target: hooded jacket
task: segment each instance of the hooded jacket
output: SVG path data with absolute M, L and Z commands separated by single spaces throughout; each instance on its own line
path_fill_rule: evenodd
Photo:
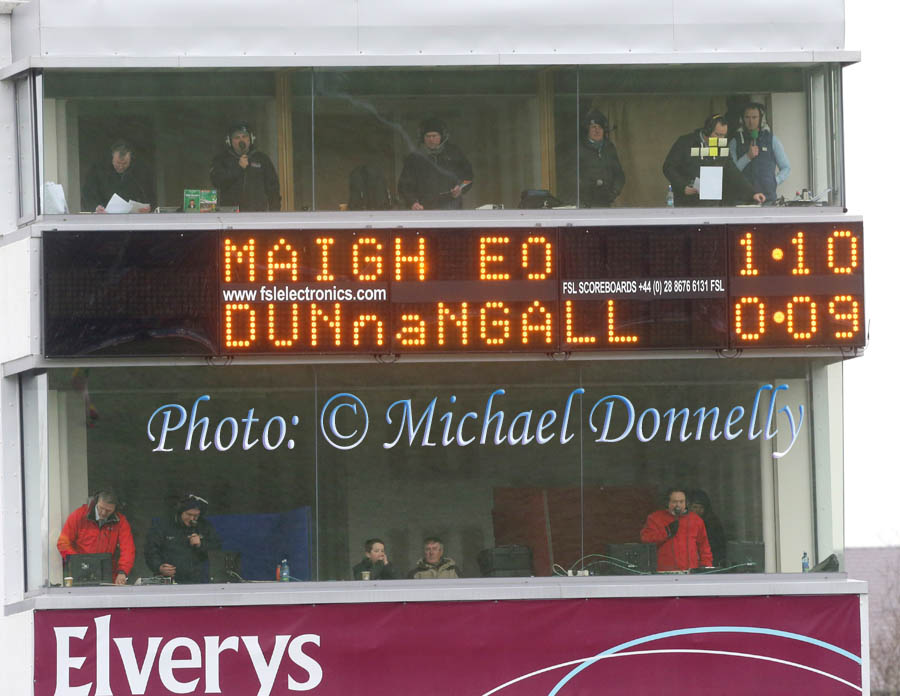
M 131 529 L 126 517 L 116 510 L 102 524 L 95 518 L 96 498 L 78 508 L 70 514 L 58 538 L 57 547 L 64 561 L 71 555 L 86 553 L 109 553 L 113 555 L 113 579 L 120 570 L 127 576 L 133 568 L 135 556 L 135 548 Z
M 175 512 L 154 523 L 148 533 L 145 548 L 145 561 L 151 572 L 158 575 L 160 566 L 167 563 L 175 566 L 176 570 L 172 580 L 176 583 L 198 583 L 209 582 L 205 573 L 209 550 L 221 550 L 221 541 L 214 527 L 202 515 L 197 521 L 195 526 L 188 526 L 182 522 L 180 512 Z M 192 547 L 187 539 L 196 531 L 201 537 L 200 547 Z
M 666 510 L 658 510 L 649 515 L 639 537 L 643 543 L 655 543 L 657 547 L 657 567 L 658 571 L 686 570 L 702 566 L 712 566 L 713 560 L 704 523 L 701 517 L 692 511 L 678 517 L 679 525 L 676 535 L 669 537 L 666 527 L 677 519 Z
M 691 149 L 705 146 L 706 141 L 701 128 L 678 138 L 671 148 L 663 165 L 663 173 L 671 184 L 676 206 L 712 206 L 733 205 L 739 203 L 752 203 L 754 193 L 758 192 L 739 171 L 730 157 L 702 158 L 691 154 Z M 686 195 L 684 191 L 686 186 L 693 186 L 695 179 L 700 176 L 700 166 L 721 166 L 723 170 L 723 200 L 701 200 L 698 195 Z
M 245 169 L 239 165 L 240 156 L 232 148 L 229 142 L 222 152 L 215 157 L 210 168 L 210 176 L 212 184 L 218 191 L 218 206 L 237 206 L 242 212 L 265 211 L 278 212 L 281 206 L 281 197 L 278 176 L 273 163 L 267 155 L 255 149 L 255 145 L 251 144 L 247 154 L 249 163 Z
M 398 183 L 398 191 L 407 209 L 417 202 L 427 209 L 453 210 L 462 208 L 462 194 L 468 191 L 472 184 L 473 174 L 472 166 L 460 148 L 444 140 L 436 150 L 430 150 L 423 145 L 405 158 L 403 167 Z M 454 198 L 450 194 L 450 190 L 458 185 L 462 186 L 461 196 Z

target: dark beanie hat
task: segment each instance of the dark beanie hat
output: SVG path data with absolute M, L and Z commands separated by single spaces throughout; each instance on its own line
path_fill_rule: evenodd
M 604 132 L 609 130 L 608 120 L 605 114 L 598 110 L 591 110 L 586 115 L 584 124 L 585 130 L 589 129 L 590 125 L 595 124 L 603 128 Z
M 187 510 L 196 509 L 200 511 L 201 515 L 205 513 L 208 507 L 208 501 L 200 497 L 193 494 L 186 494 L 180 499 L 176 505 L 176 512 L 179 514 Z
M 421 122 L 420 129 L 420 135 L 421 137 L 430 132 L 437 132 L 441 134 L 443 140 L 446 136 L 447 127 L 444 121 L 436 117 L 428 117 Z

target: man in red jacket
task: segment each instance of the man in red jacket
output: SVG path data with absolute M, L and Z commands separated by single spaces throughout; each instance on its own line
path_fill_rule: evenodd
M 646 543 L 655 543 L 657 547 L 657 570 L 662 571 L 685 570 L 702 566 L 712 566 L 712 555 L 707 536 L 705 525 L 701 517 L 687 509 L 686 493 L 681 487 L 669 490 L 667 508 L 650 514 L 641 532 L 641 542 Z
M 63 527 L 57 543 L 58 549 L 65 563 L 67 558 L 73 554 L 94 553 L 109 553 L 113 555 L 113 581 L 119 585 L 124 585 L 134 564 L 135 550 L 131 529 L 127 519 L 117 509 L 119 502 L 116 494 L 109 490 L 101 490 L 89 502 L 73 511 Z

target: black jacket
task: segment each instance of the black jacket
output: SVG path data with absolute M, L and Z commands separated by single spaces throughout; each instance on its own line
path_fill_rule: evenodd
M 122 174 L 117 173 L 110 161 L 95 164 L 90 170 L 82 186 L 81 195 L 81 210 L 94 213 L 98 205 L 106 206 L 113 194 L 117 194 L 126 201 L 131 200 L 149 204 L 152 210 L 156 205 L 156 194 L 150 171 L 139 160 L 135 160 Z
M 218 206 L 238 206 L 241 212 L 264 211 L 279 211 L 281 206 L 281 197 L 278 176 L 273 164 L 267 155 L 252 148 L 248 154 L 249 165 L 243 169 L 239 165 L 239 157 L 227 146 L 226 150 L 215 157 L 211 165 L 210 176 L 213 186 L 218 190 Z
M 754 191 L 752 186 L 736 167 L 729 156 L 702 159 L 691 155 L 691 149 L 703 146 L 700 129 L 690 133 L 679 137 L 670 149 L 663 165 L 663 173 L 671 184 L 676 206 L 719 206 L 753 202 Z M 699 195 L 685 195 L 684 190 L 686 186 L 692 186 L 695 178 L 699 177 L 701 164 L 705 166 L 723 166 L 723 200 L 700 200 Z
M 370 580 L 386 580 L 395 579 L 392 563 L 385 565 L 383 561 L 378 561 L 374 563 L 366 556 L 361 562 L 352 567 L 353 579 L 360 580 L 362 571 L 368 571 L 371 573 Z
M 469 189 L 473 180 L 472 166 L 460 148 L 448 142 L 437 152 L 428 151 L 424 146 L 406 156 L 398 184 L 398 192 L 408 210 L 417 201 L 426 209 L 438 209 L 449 210 L 462 208 L 462 196 L 454 198 L 449 194 L 450 190 L 466 181 L 471 182 L 463 187 L 463 194 Z
M 598 149 L 583 139 L 579 151 L 579 205 L 586 208 L 607 207 L 620 195 L 625 183 L 625 174 L 618 157 L 615 145 L 610 140 L 604 140 L 602 148 Z
M 209 582 L 205 573 L 209 550 L 221 550 L 221 542 L 214 526 L 201 516 L 195 527 L 188 527 L 181 522 L 180 515 L 170 513 L 162 520 L 154 524 L 148 532 L 145 547 L 145 561 L 151 572 L 158 574 L 160 565 L 167 563 L 176 566 L 176 572 L 173 579 L 177 583 L 198 583 Z M 199 547 L 192 547 L 187 538 L 195 532 L 201 536 L 201 543 Z

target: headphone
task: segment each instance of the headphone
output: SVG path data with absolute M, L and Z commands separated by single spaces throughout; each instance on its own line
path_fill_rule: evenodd
M 708 138 L 711 135 L 717 124 L 721 123 L 727 126 L 727 121 L 724 115 L 716 113 L 708 117 L 704 123 L 703 132 Z
M 246 121 L 239 121 L 232 124 L 225 136 L 224 141 L 225 146 L 230 148 L 232 135 L 236 132 L 241 131 L 245 131 L 249 134 L 251 146 L 255 144 L 256 136 Z
M 122 507 L 123 503 L 117 492 L 112 487 L 106 486 L 98 489 L 90 495 L 89 505 L 95 506 L 101 497 L 108 498 L 110 503 L 114 505 L 117 509 Z

